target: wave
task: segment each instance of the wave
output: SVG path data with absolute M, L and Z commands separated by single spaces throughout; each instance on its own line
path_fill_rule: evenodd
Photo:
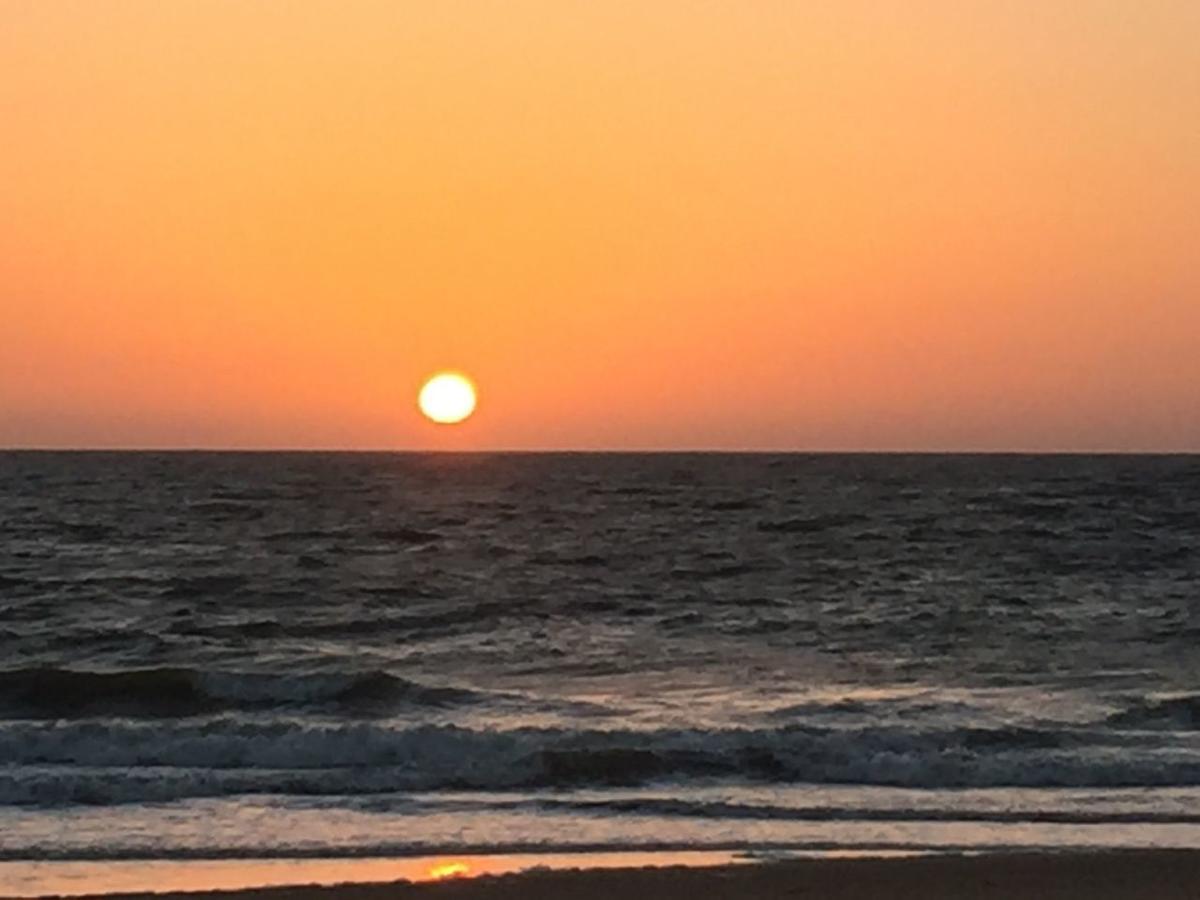
M 230 498 L 216 497 L 210 500 L 194 502 L 187 504 L 187 510 L 191 513 L 206 515 L 225 520 L 232 519 L 258 520 L 266 517 L 266 510 L 256 503 Z
M 204 625 L 185 620 L 173 625 L 171 630 L 179 634 L 217 638 L 347 638 L 365 636 L 391 635 L 449 631 L 462 627 L 472 629 L 514 613 L 514 607 L 490 602 L 429 612 L 361 617 L 345 616 L 332 621 L 282 621 L 277 617 Z
M 405 527 L 378 529 L 369 533 L 371 537 L 377 540 L 389 543 L 422 545 L 435 542 L 443 539 L 444 535 L 439 532 Z
M 759 532 L 783 534 L 804 534 L 817 533 L 862 524 L 869 520 L 861 514 L 835 514 L 831 513 L 804 517 L 797 517 L 788 519 L 760 521 L 757 526 Z
M 1144 730 L 1200 731 L 1200 695 L 1196 694 L 1179 695 L 1135 700 L 1125 709 L 1110 716 L 1105 720 L 1108 725 L 1121 729 Z
M 250 581 L 245 575 L 234 573 L 215 573 L 206 575 L 190 576 L 176 576 L 168 579 L 163 589 L 163 598 L 175 600 L 191 600 L 206 597 L 229 595 L 246 586 Z
M 285 675 L 206 671 L 184 668 L 158 668 L 106 671 L 92 671 L 47 667 L 0 670 L 0 712 L 11 718 L 62 719 L 104 716 L 135 718 L 177 718 L 286 707 L 324 708 L 349 713 L 382 713 L 406 707 L 442 707 L 473 702 L 482 696 L 466 689 L 422 685 L 378 670 L 352 673 L 320 673 Z
M 526 810 L 553 813 L 636 815 L 712 819 L 813 822 L 838 821 L 878 822 L 957 822 L 1079 824 L 1177 824 L 1200 823 L 1200 812 L 1139 810 L 1131 811 L 1072 809 L 978 809 L 956 807 L 936 808 L 918 806 L 889 808 L 822 806 L 792 806 L 650 797 L 638 797 L 597 800 L 536 797 L 518 800 L 454 805 L 459 811 L 484 810 Z M 388 812 L 392 808 L 367 799 L 362 806 Z M 394 805 L 397 810 L 412 809 L 412 800 L 400 800 Z
M 245 793 L 321 795 L 387 793 L 401 791 L 555 789 L 717 781 L 870 785 L 920 788 L 1200 786 L 1200 746 L 1159 746 L 1092 732 L 1045 735 L 1036 741 L 1027 733 L 944 730 L 783 728 L 752 730 L 577 730 L 549 728 L 490 731 L 444 725 L 390 726 L 363 720 L 318 725 L 286 720 L 262 722 L 227 718 L 173 722 L 170 727 L 140 721 L 16 722 L 0 727 L 0 758 L 11 764 L 0 772 L 0 803 L 125 802 Z

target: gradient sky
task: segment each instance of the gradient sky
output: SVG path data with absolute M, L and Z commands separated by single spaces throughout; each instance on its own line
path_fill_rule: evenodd
M 1190 0 L 881 0 L 401 2 L 397 0 L 0 0 L 0 446 L 135 447 L 987 449 L 1200 449 L 1200 3 Z M 480 385 L 481 409 L 466 426 L 440 429 L 421 420 L 413 401 L 422 378 L 443 366 L 468 371 Z

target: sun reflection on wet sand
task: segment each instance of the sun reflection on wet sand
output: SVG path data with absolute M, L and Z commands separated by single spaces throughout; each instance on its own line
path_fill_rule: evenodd
M 470 866 L 465 863 L 456 861 L 436 864 L 429 869 L 428 876 L 429 880 L 442 880 L 452 878 L 461 878 L 469 876 L 473 874 Z
M 535 854 L 480 856 L 361 859 L 185 860 L 0 862 L 0 896 L 17 898 L 95 894 L 229 890 L 279 886 L 432 881 L 514 873 L 534 869 L 615 868 L 657 866 L 711 866 L 752 861 L 736 853 L 720 851 L 685 851 L 681 852 L 634 852 Z

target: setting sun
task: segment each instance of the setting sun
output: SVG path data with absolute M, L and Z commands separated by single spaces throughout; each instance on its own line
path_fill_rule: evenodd
M 426 381 L 419 394 L 418 405 L 425 416 L 434 422 L 440 424 L 456 424 L 465 420 L 474 412 L 477 402 L 475 388 L 469 378 L 457 373 L 444 372 L 436 375 Z

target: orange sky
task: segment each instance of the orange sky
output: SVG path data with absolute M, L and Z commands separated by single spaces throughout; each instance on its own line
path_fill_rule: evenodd
M 760 2 L 511 0 L 422 3 L 397 0 L 6 0 L 0 17 L 0 446 L 139 447 L 988 449 L 1200 449 L 1200 4 L 1193 0 L 764 0 Z M 413 401 L 422 377 L 443 366 L 469 371 L 481 387 L 481 409 L 466 426 L 441 430 L 420 420 Z

